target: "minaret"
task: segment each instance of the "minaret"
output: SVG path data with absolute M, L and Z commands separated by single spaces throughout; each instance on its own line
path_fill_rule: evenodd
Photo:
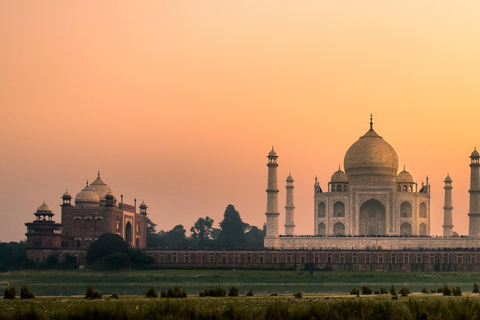
M 294 181 L 290 173 L 286 181 L 287 182 L 286 187 L 286 203 L 285 210 L 286 208 L 285 229 L 285 235 L 290 235 L 288 236 L 294 235 L 294 230 L 295 226 L 294 221 L 294 195 L 293 191 L 294 187 L 293 183 Z
M 266 223 L 266 238 L 274 238 L 279 236 L 278 225 L 278 218 L 279 214 L 278 209 L 278 193 L 279 191 L 277 185 L 277 169 L 278 165 L 277 160 L 278 157 L 272 146 L 272 149 L 268 155 L 268 161 L 267 165 L 268 169 L 268 186 L 266 191 L 267 193 L 267 200 Z
M 443 234 L 444 237 L 450 237 L 453 235 L 452 232 L 453 227 L 452 220 L 452 209 L 453 211 L 452 202 L 452 183 L 453 181 L 449 175 L 448 173 L 445 179 L 445 185 L 444 187 L 445 191 L 444 208 L 443 206 L 444 211 L 444 215 Z
M 479 152 L 475 149 L 470 156 L 471 160 L 470 168 L 471 166 L 471 174 L 470 191 L 469 189 L 470 197 L 470 202 L 469 223 L 469 237 L 474 238 L 480 238 L 480 177 L 479 173 L 480 165 L 480 156 Z

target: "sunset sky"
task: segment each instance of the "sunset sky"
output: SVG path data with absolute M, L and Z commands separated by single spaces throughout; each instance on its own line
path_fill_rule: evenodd
M 399 171 L 405 166 L 419 184 L 429 175 L 431 186 L 431 234 L 442 234 L 443 214 L 443 181 L 448 171 L 453 180 L 453 229 L 461 234 L 468 234 L 469 157 L 475 146 L 480 146 L 480 1 L 474 1 L 198 1 L 35 1 L 5 0 L 0 2 L 0 120 L 0 200 L 1 206 L 0 241 L 18 241 L 25 238 L 25 223 L 34 219 L 33 212 L 46 200 L 60 221 L 60 198 L 66 189 L 74 196 L 101 171 L 101 176 L 118 198 L 123 194 L 125 202 L 133 204 L 133 198 L 147 203 L 149 216 L 158 225 L 157 230 L 169 230 L 180 223 L 188 230 L 199 217 L 211 216 L 217 227 L 228 204 L 233 204 L 245 222 L 261 227 L 265 221 L 267 174 L 267 155 L 273 145 L 279 156 L 280 230 L 284 232 L 285 180 L 290 171 L 295 181 L 295 220 L 297 234 L 313 234 L 313 185 L 316 174 L 324 190 L 350 146 L 369 129 L 370 113 L 374 114 L 374 130 L 395 148 L 399 158 Z

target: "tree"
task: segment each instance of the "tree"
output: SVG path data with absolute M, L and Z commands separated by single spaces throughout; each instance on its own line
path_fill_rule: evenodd
M 129 267 L 131 263 L 129 256 L 125 253 L 117 252 L 118 253 L 113 253 L 106 256 L 104 260 L 106 266 L 116 269 L 121 269 Z
M 128 249 L 129 245 L 118 235 L 109 233 L 105 233 L 100 236 L 96 241 L 91 244 L 87 252 L 87 256 L 86 257 L 87 263 L 101 262 L 107 255 L 114 253 L 121 253 L 128 254 Z
M 157 225 L 151 219 L 147 217 L 146 220 L 146 232 L 151 234 L 155 234 L 156 233 L 156 229 L 155 228 Z
M 152 264 L 155 262 L 154 258 L 146 254 L 140 250 L 138 249 L 130 249 L 129 254 L 130 260 L 134 268 L 135 267 L 141 267 Z
M 246 234 L 246 245 L 251 248 L 263 248 L 264 239 L 266 230 L 264 226 L 263 230 L 262 230 L 255 226 L 251 226 Z
M 224 218 L 220 224 L 221 231 L 219 237 L 218 242 L 219 246 L 227 248 L 244 247 L 246 238 L 245 235 L 245 231 L 249 228 L 248 224 L 243 222 L 238 212 L 233 205 L 229 204 L 226 209 L 224 214 Z
M 168 238 L 169 246 L 172 247 L 180 247 L 185 245 L 186 233 L 186 231 L 183 225 L 176 225 L 174 228 L 166 233 Z
M 196 221 L 194 225 L 190 230 L 192 233 L 192 238 L 197 240 L 197 244 L 199 247 L 203 247 L 207 246 L 212 245 L 213 239 L 212 235 L 213 231 L 213 226 L 214 220 L 207 216 L 206 218 L 200 218 Z

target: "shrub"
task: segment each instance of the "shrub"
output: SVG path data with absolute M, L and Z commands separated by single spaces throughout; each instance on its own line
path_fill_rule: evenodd
M 303 293 L 300 291 L 299 291 L 293 295 L 295 296 L 293 297 L 298 298 L 302 298 L 303 297 Z
M 5 289 L 4 294 L 4 299 L 15 299 L 16 292 L 15 287 L 9 287 Z
M 278 293 L 277 292 L 273 292 L 273 294 L 272 292 L 270 296 L 278 296 Z
M 374 294 L 380 294 L 380 290 L 378 290 L 380 289 L 376 290 L 375 289 Z
M 436 293 L 436 289 L 432 289 L 431 288 L 430 293 Z
M 350 293 L 350 295 L 358 295 L 359 294 L 359 290 L 355 288 L 353 288 Z
M 406 287 L 404 287 L 400 289 L 398 293 L 402 296 L 409 296 L 407 295 L 411 293 L 409 289 Z
M 228 296 L 234 297 L 232 296 L 238 296 L 238 288 L 237 288 L 233 286 L 232 285 L 229 289 L 229 291 Z
M 85 297 L 85 299 L 100 299 L 102 297 L 101 293 L 93 288 L 94 287 L 88 286 L 87 289 Z
M 446 296 L 450 296 L 452 293 L 452 289 L 448 287 L 449 286 L 445 284 L 442 289 L 443 295 Z
M 214 289 L 206 289 L 201 292 L 200 292 L 199 296 L 202 297 L 206 296 L 219 297 L 225 297 L 226 295 L 226 291 L 222 288 L 219 286 L 218 286 Z
M 119 252 L 115 253 L 114 253 L 107 255 L 104 259 L 104 261 L 105 265 L 111 268 L 116 269 L 121 269 L 129 267 L 131 263 L 130 258 L 127 254 Z
M 390 290 L 389 289 L 389 293 L 393 296 L 397 295 L 397 291 L 395 287 L 394 287 L 392 283 Z
M 149 298 L 157 298 L 158 296 L 157 291 L 152 287 L 151 287 L 147 290 L 146 295 L 146 297 Z
M 372 290 L 369 286 L 362 286 L 362 293 L 363 295 L 367 295 L 372 294 L 373 291 Z
M 454 290 L 453 288 L 453 295 L 456 296 L 462 296 L 462 292 L 461 288 L 457 286 Z
M 424 293 L 429 293 L 427 289 L 425 288 L 423 288 L 421 292 Z
M 166 292 L 162 289 L 160 295 L 161 298 L 166 298 L 167 296 Z
M 178 287 L 176 287 L 173 289 L 169 288 L 166 294 L 166 297 L 169 298 L 185 298 L 187 297 L 187 293 L 186 290 L 183 290 Z
M 473 289 L 472 293 L 479 293 L 480 291 L 480 286 L 475 282 L 474 281 Z
M 380 294 L 387 294 L 388 292 L 388 290 L 384 287 L 380 287 Z
M 246 295 L 247 296 L 254 296 L 253 290 L 251 289 L 250 288 Z
M 119 299 L 119 295 L 116 293 L 112 293 L 111 298 L 118 299 Z
M 29 289 L 25 286 L 24 285 L 21 289 L 21 299 L 28 299 L 35 298 L 34 293 L 28 290 Z

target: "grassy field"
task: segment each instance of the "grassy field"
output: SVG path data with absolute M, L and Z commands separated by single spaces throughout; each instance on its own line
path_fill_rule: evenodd
M 447 284 L 451 287 L 460 286 L 463 292 L 471 292 L 474 281 L 480 284 L 480 273 L 458 273 L 454 272 L 434 273 L 400 272 L 315 272 L 259 270 L 148 270 L 109 271 L 83 270 L 56 270 L 38 271 L 32 270 L 0 273 L 0 287 L 2 294 L 7 284 L 17 287 L 17 293 L 24 284 L 38 296 L 61 296 L 84 295 L 88 285 L 93 286 L 105 295 L 115 293 L 122 295 L 142 295 L 151 285 L 159 291 L 177 286 L 187 291 L 190 296 L 197 295 L 203 290 L 219 285 L 227 289 L 232 285 L 238 287 L 241 295 L 251 288 L 258 294 L 269 294 L 275 292 L 282 294 L 290 294 L 299 291 L 306 293 L 349 293 L 352 288 L 360 289 L 361 285 L 368 285 L 375 290 L 382 286 L 389 288 L 392 284 L 398 289 L 404 286 L 408 287 L 412 292 L 420 292 L 424 287 L 428 290 Z
M 33 319 L 54 319 L 58 320 L 89 319 L 121 319 L 125 320 L 160 319 L 217 319 L 273 319 L 277 320 L 288 319 L 383 319 L 445 319 L 478 319 L 480 315 L 480 298 L 479 294 L 459 297 L 447 297 L 436 294 L 415 294 L 408 297 L 401 297 L 397 300 L 392 300 L 390 295 L 354 296 L 321 294 L 323 295 L 306 295 L 298 300 L 291 295 L 280 295 L 276 297 L 265 295 L 257 295 L 253 297 L 243 297 L 205 298 L 193 297 L 182 299 L 148 299 L 143 296 L 120 296 L 119 300 L 106 297 L 99 300 L 88 300 L 78 297 L 45 297 L 28 300 L 0 300 L 0 319 L 10 320 Z

